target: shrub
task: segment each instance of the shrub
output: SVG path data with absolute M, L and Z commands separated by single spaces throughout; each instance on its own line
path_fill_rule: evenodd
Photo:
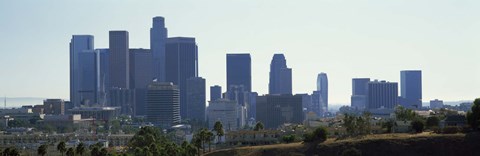
M 318 127 L 311 133 L 304 134 L 304 141 L 307 142 L 322 142 L 326 141 L 328 133 L 327 129 L 324 127 Z
M 411 122 L 411 126 L 413 130 L 417 133 L 419 133 L 423 132 L 424 128 L 424 123 L 422 121 L 418 120 L 415 120 Z

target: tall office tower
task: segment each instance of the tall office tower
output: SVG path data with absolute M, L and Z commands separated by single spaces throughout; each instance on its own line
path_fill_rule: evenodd
M 233 101 L 226 99 L 218 99 L 214 101 L 209 101 L 209 105 L 207 111 L 209 129 L 213 129 L 214 123 L 219 120 L 222 124 L 224 129 L 228 131 L 236 130 L 240 127 L 236 126 L 238 125 L 237 116 L 237 105 L 235 101 Z
M 353 108 L 362 110 L 365 109 L 366 104 L 367 100 L 367 96 L 368 90 L 367 91 L 368 82 L 370 82 L 370 79 L 368 78 L 353 78 L 352 81 L 352 87 L 351 106 Z
M 181 119 L 180 120 L 179 90 L 177 86 L 172 83 L 166 82 L 157 82 L 153 81 L 148 87 L 147 92 L 147 102 L 146 109 L 147 121 L 160 125 L 164 127 L 168 127 L 176 123 L 180 123 Z
M 281 125 L 285 123 L 300 124 L 304 121 L 304 114 L 302 110 L 302 96 L 298 95 L 292 96 L 294 95 L 265 95 L 263 96 L 258 96 L 257 98 L 256 119 L 264 124 L 265 128 L 270 129 L 276 129 Z
M 94 50 L 90 50 L 92 51 L 85 51 L 78 54 L 79 66 L 78 71 L 79 69 L 79 76 L 80 84 L 78 92 L 80 100 L 80 104 L 85 105 L 87 105 L 96 104 L 98 99 L 97 94 L 98 96 L 97 87 L 97 67 L 96 54 Z
M 73 35 L 71 40 L 70 43 L 70 100 L 74 106 L 80 106 L 82 100 L 81 95 L 82 86 L 81 77 L 81 72 L 80 68 L 82 64 L 79 59 L 79 54 L 84 52 L 88 52 L 94 49 L 94 37 L 91 35 Z
M 304 94 L 294 94 L 297 95 L 302 96 L 302 109 L 304 112 L 305 113 L 309 112 L 310 110 L 311 112 L 312 99 L 311 95 L 310 95 L 306 93 L 302 93 Z
M 221 98 L 222 91 L 221 86 L 217 85 L 213 86 L 211 86 L 210 89 L 210 101 L 213 101 Z
M 430 108 L 433 109 L 439 109 L 444 107 L 444 104 L 442 100 L 434 99 L 436 100 L 430 100 Z
M 135 97 L 134 116 L 141 116 L 145 115 L 146 98 L 147 86 L 151 83 L 153 79 L 151 69 L 152 71 L 152 63 L 153 59 L 151 57 L 151 53 L 149 49 L 129 49 L 130 55 L 130 86 L 131 90 L 135 90 Z
M 206 96 L 206 86 L 205 79 L 204 79 L 200 77 L 194 77 L 187 79 L 186 95 L 187 109 L 186 107 L 187 113 L 187 115 L 181 118 L 187 119 L 194 120 L 198 121 L 202 123 L 205 122 Z
M 166 82 L 173 82 L 173 84 L 178 85 L 180 90 L 180 114 L 183 118 L 187 115 L 186 96 L 186 85 L 187 79 L 193 77 L 198 77 L 198 48 L 195 41 L 195 38 L 179 37 L 173 38 L 168 38 L 166 44 Z
M 65 114 L 65 104 L 64 100 L 60 99 L 47 99 L 43 101 L 43 105 L 44 113 L 46 114 L 61 115 Z
M 153 25 L 151 29 L 150 30 L 150 47 L 152 52 L 151 55 L 153 59 L 152 69 L 153 77 L 158 79 L 158 81 L 163 82 L 165 81 L 165 47 L 167 36 L 167 29 L 165 26 L 165 21 L 164 17 L 157 16 L 159 17 L 153 17 Z
M 285 58 L 283 54 L 274 54 L 270 67 L 270 73 L 269 90 L 269 94 L 292 94 L 292 69 L 287 67 Z
M 109 70 L 110 84 L 109 89 L 114 87 L 119 88 L 129 89 L 129 82 L 130 84 L 129 77 L 130 79 L 129 70 L 130 72 L 129 65 L 129 36 L 127 31 L 110 31 L 109 34 Z
M 101 106 L 107 106 L 107 93 L 109 89 L 108 87 L 109 85 L 109 49 L 96 49 L 97 59 L 97 73 L 98 71 L 97 78 L 97 96 L 98 98 L 97 103 Z
M 320 110 L 321 116 L 325 116 L 328 111 L 328 81 L 327 74 L 322 72 L 323 73 L 318 74 L 317 79 L 317 91 L 320 91 L 320 98 L 321 96 L 320 103 Z
M 385 108 L 392 109 L 397 106 L 398 102 L 398 83 L 394 82 L 390 82 L 382 81 L 375 80 L 368 83 L 367 91 L 368 89 L 367 98 L 367 109 L 372 109 Z
M 245 91 L 247 92 L 251 92 L 251 59 L 250 54 L 246 53 L 242 54 L 228 54 L 226 55 L 227 63 L 227 87 L 226 85 L 227 90 L 233 85 L 240 86 L 240 85 L 244 86 Z
M 247 116 L 249 120 L 253 118 L 254 120 L 256 117 L 256 98 L 258 95 L 258 93 L 256 92 L 250 92 L 249 95 L 249 100 L 247 104 L 247 112 L 248 116 Z
M 408 108 L 421 108 L 422 106 L 422 75 L 420 70 L 403 70 L 405 71 L 401 71 L 401 102 L 400 104 Z

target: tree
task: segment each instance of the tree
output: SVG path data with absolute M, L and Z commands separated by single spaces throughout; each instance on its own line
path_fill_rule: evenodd
M 424 127 L 424 123 L 420 120 L 415 120 L 411 122 L 411 126 L 413 130 L 417 133 L 419 133 L 423 132 Z
M 382 123 L 382 128 L 386 128 L 387 129 L 387 133 L 392 133 L 392 129 L 395 123 L 393 120 L 388 120 Z
M 217 121 L 216 123 L 215 121 L 214 128 L 213 130 L 216 131 L 217 139 L 217 143 L 220 143 L 220 140 L 221 138 L 224 134 L 223 126 L 221 122 L 219 121 Z
M 10 147 L 6 148 L 3 152 L 3 155 L 6 156 L 20 156 L 20 152 L 14 147 Z
M 202 141 L 199 135 L 197 134 L 199 133 L 195 134 L 192 140 L 192 142 L 194 146 L 195 147 L 196 147 L 197 152 L 200 156 L 200 149 L 202 146 Z
M 291 134 L 292 135 L 286 135 L 282 137 L 282 140 L 287 143 L 287 144 L 292 142 L 295 141 L 295 137 L 296 139 L 295 135 Z
M 67 149 L 66 148 L 66 143 L 63 141 L 62 141 L 57 145 L 57 149 L 62 155 L 63 156 Z
M 254 128 L 254 132 L 255 131 L 263 130 L 264 128 L 263 122 L 262 124 L 260 121 L 258 121 L 255 126 Z
M 106 148 L 102 148 L 100 151 L 100 156 L 108 156 L 109 152 L 108 151 Z
M 67 152 L 66 150 L 66 155 L 69 156 L 75 156 L 75 152 L 74 148 L 68 148 Z
M 478 99 L 475 99 L 470 111 L 467 112 L 467 121 L 470 126 L 471 126 L 474 131 L 476 131 L 480 130 L 479 125 L 480 127 L 480 98 L 476 98 Z
M 85 154 L 86 148 L 84 144 L 85 143 L 80 143 L 76 148 L 76 150 L 75 150 L 77 154 L 80 154 L 78 155 L 83 156 L 84 152 Z
M 38 155 L 45 156 L 47 153 L 48 146 L 46 145 L 42 145 L 38 147 L 37 152 Z
M 411 120 L 409 121 L 413 120 L 419 116 L 413 111 L 414 110 L 408 109 L 402 106 L 398 106 L 399 107 L 396 107 L 395 111 L 396 119 L 398 120 L 402 120 L 404 121 Z
M 99 156 L 100 154 L 100 150 L 97 146 L 93 146 L 95 147 L 91 148 L 90 155 L 93 156 Z
M 440 120 L 439 118 L 435 116 L 430 116 L 432 117 L 428 117 L 426 121 L 426 127 L 429 128 L 438 127 Z
M 328 132 L 326 128 L 324 127 L 317 127 L 313 132 L 309 133 L 306 134 L 304 140 L 306 142 L 322 142 L 326 141 L 328 134 Z
M 210 131 L 207 131 L 205 135 L 205 140 L 208 142 L 209 152 L 211 151 L 211 142 L 214 138 L 214 134 Z

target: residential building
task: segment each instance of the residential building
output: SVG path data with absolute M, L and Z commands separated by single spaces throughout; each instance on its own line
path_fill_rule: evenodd
M 392 109 L 396 107 L 398 104 L 398 83 L 394 82 L 380 81 L 376 80 L 368 83 L 367 109 L 371 109 L 386 108 Z
M 368 87 L 368 83 L 370 82 L 370 78 L 353 78 L 352 81 L 352 90 L 351 103 L 351 107 L 360 110 L 362 110 L 366 108 L 367 99 Z

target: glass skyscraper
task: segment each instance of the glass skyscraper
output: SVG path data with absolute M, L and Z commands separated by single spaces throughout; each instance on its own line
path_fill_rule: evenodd
M 83 80 L 90 80 L 88 76 L 95 76 L 93 75 L 83 75 L 86 74 L 90 74 L 87 70 L 91 63 L 86 55 L 82 56 L 83 60 L 88 62 L 83 63 L 80 59 L 80 53 L 91 53 L 94 48 L 94 37 L 91 35 L 73 35 L 70 44 L 70 100 L 73 105 L 74 106 L 78 107 L 84 99 L 96 100 L 89 96 L 84 96 L 82 99 L 82 90 L 86 90 L 82 87 L 88 88 L 89 91 L 92 86 L 90 85 L 95 85 L 96 83 L 91 81 L 87 82 L 83 82 Z M 95 70 L 94 68 L 90 70 Z
M 110 88 L 114 87 L 117 88 L 123 88 L 128 89 L 130 83 L 129 78 L 130 80 L 129 69 L 129 35 L 127 31 L 109 31 L 109 64 Z
M 323 73 L 318 74 L 317 79 L 317 91 L 321 92 L 320 93 L 320 115 L 323 116 L 328 112 L 328 81 L 327 74 L 322 72 Z
M 152 71 L 153 77 L 159 79 L 157 80 L 161 82 L 165 81 L 165 46 L 168 32 L 166 27 L 165 26 L 165 19 L 162 17 L 154 17 L 153 20 L 153 24 L 151 29 L 150 30 L 150 43 L 151 55 L 153 59 L 152 67 Z

